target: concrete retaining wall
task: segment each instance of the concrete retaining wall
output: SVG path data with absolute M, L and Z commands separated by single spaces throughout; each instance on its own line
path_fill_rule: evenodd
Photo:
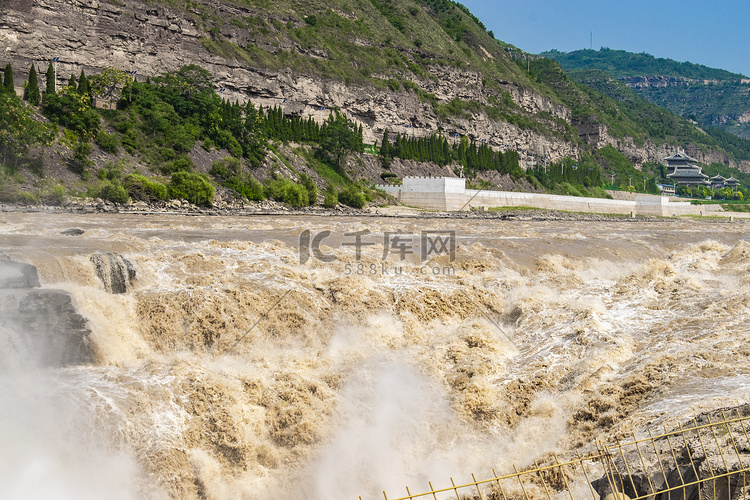
M 634 200 L 621 200 L 528 193 L 465 189 L 464 178 L 452 178 L 404 177 L 402 186 L 376 186 L 396 197 L 402 204 L 431 210 L 452 211 L 497 207 L 516 207 L 525 206 L 545 209 L 577 212 L 664 216 L 705 215 L 718 215 L 743 217 L 747 215 L 723 212 L 718 205 L 693 206 L 690 202 L 674 201 L 671 197 L 652 195 L 636 195 Z

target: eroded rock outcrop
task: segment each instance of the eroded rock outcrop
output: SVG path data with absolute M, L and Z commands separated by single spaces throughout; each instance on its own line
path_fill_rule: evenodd
M 96 273 L 99 278 L 102 282 L 107 292 L 114 294 L 121 294 L 126 293 L 136 278 L 136 270 L 132 263 L 119 254 L 112 252 L 98 252 L 91 256 L 91 260 L 95 267 Z
M 486 141 L 497 148 L 506 145 L 512 149 L 532 149 L 556 159 L 566 156 L 577 156 L 577 145 L 559 137 L 546 135 L 502 121 L 492 120 L 482 111 L 444 120 L 438 116 L 430 103 L 422 102 L 415 92 L 385 90 L 297 73 L 288 70 L 274 71 L 252 66 L 243 60 L 210 52 L 204 44 L 216 37 L 240 47 L 253 46 L 275 55 L 281 50 L 295 51 L 313 59 L 327 58 L 326 54 L 312 51 L 280 35 L 276 44 L 267 44 L 237 23 L 223 23 L 211 30 L 200 18 L 203 7 L 199 2 L 186 11 L 130 0 L 107 3 L 94 0 L 15 0 L 0 6 L 0 50 L 13 65 L 19 87 L 29 66 L 34 61 L 42 72 L 51 57 L 57 57 L 58 84 L 64 85 L 71 74 L 77 75 L 83 68 L 90 76 L 109 66 L 136 72 L 140 79 L 178 69 L 187 64 L 195 64 L 209 70 L 226 98 L 266 106 L 278 105 L 284 100 L 285 112 L 324 120 L 331 109 L 338 108 L 363 125 L 365 140 L 371 143 L 381 139 L 384 131 L 424 137 L 440 131 L 446 134 L 458 133 Z M 497 97 L 498 89 L 510 95 L 519 108 L 529 113 L 543 112 L 556 119 L 570 120 L 570 109 L 514 82 L 498 81 L 489 90 L 481 73 L 436 64 L 429 67 L 430 75 L 415 81 L 423 91 L 434 94 L 439 102 L 446 103 L 455 98 L 487 105 L 489 96 Z M 210 6 L 220 18 L 241 19 L 258 16 L 283 23 L 304 24 L 300 19 L 273 15 L 244 6 L 213 2 Z M 553 118 L 547 125 L 553 129 L 561 127 Z
M 0 368 L 23 368 L 31 366 L 56 367 L 88 363 L 93 361 L 93 352 L 89 337 L 90 333 L 85 320 L 76 310 L 68 293 L 60 290 L 40 288 L 36 267 L 30 265 L 6 260 L 0 262 Z

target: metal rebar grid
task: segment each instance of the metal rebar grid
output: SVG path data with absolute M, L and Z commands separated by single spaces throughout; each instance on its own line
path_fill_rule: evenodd
M 493 468 L 491 478 L 479 479 L 472 473 L 470 482 L 458 485 L 452 477 L 448 487 L 434 488 L 431 481 L 428 490 L 416 494 L 406 487 L 407 495 L 390 497 L 383 491 L 384 500 L 409 500 L 422 498 L 468 500 L 564 500 L 591 499 L 621 500 L 628 499 L 671 500 L 732 500 L 747 499 L 750 495 L 746 477 L 750 469 L 750 407 L 743 407 L 743 416 L 738 409 L 733 409 L 728 417 L 724 411 L 715 412 L 695 419 L 670 431 L 664 425 L 662 433 L 655 435 L 649 430 L 647 436 L 613 444 L 596 443 L 596 450 L 582 455 L 577 453 L 562 460 L 556 455 L 544 457 L 541 462 L 536 459 L 532 466 L 503 475 L 498 475 Z

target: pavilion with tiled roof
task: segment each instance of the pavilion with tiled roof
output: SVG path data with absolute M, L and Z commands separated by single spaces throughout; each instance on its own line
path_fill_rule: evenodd
M 725 186 L 723 187 L 728 187 L 734 189 L 735 189 L 741 185 L 740 181 L 732 176 L 732 177 L 729 178 L 725 180 Z
M 718 189 L 722 189 L 724 187 L 727 180 L 726 178 L 719 174 L 715 176 L 710 178 L 711 189 L 714 190 Z
M 702 173 L 702 167 L 698 166 L 698 161 L 683 152 L 679 152 L 663 159 L 667 164 L 667 173 L 666 177 L 675 181 L 678 185 L 690 187 L 700 185 L 708 187 L 712 185 L 708 176 Z

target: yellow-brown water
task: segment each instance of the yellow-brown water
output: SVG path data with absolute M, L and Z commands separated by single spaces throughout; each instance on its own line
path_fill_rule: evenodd
M 745 225 L 671 220 L 655 222 L 523 222 L 393 218 L 219 217 L 29 214 L 0 214 L 0 256 L 36 266 L 43 287 L 67 290 L 90 327 L 96 363 L 57 369 L 31 367 L 0 356 L 0 489 L 7 498 L 84 498 L 337 499 L 382 498 L 382 491 L 403 491 L 404 485 L 433 484 L 477 472 L 524 466 L 546 453 L 585 448 L 596 438 L 609 440 L 663 421 L 690 417 L 702 410 L 746 402 L 749 391 L 750 245 Z M 383 262 L 384 235 L 456 230 L 455 261 L 442 254 L 421 263 L 417 251 L 402 261 L 391 251 Z M 90 256 L 101 251 L 117 252 L 134 264 L 138 278 L 126 294 L 110 295 L 96 275 Z M 320 249 L 339 260 L 300 263 L 299 238 L 303 230 L 332 232 Z M 369 230 L 359 263 L 348 233 Z M 72 226 L 86 231 L 79 237 L 59 234 Z

